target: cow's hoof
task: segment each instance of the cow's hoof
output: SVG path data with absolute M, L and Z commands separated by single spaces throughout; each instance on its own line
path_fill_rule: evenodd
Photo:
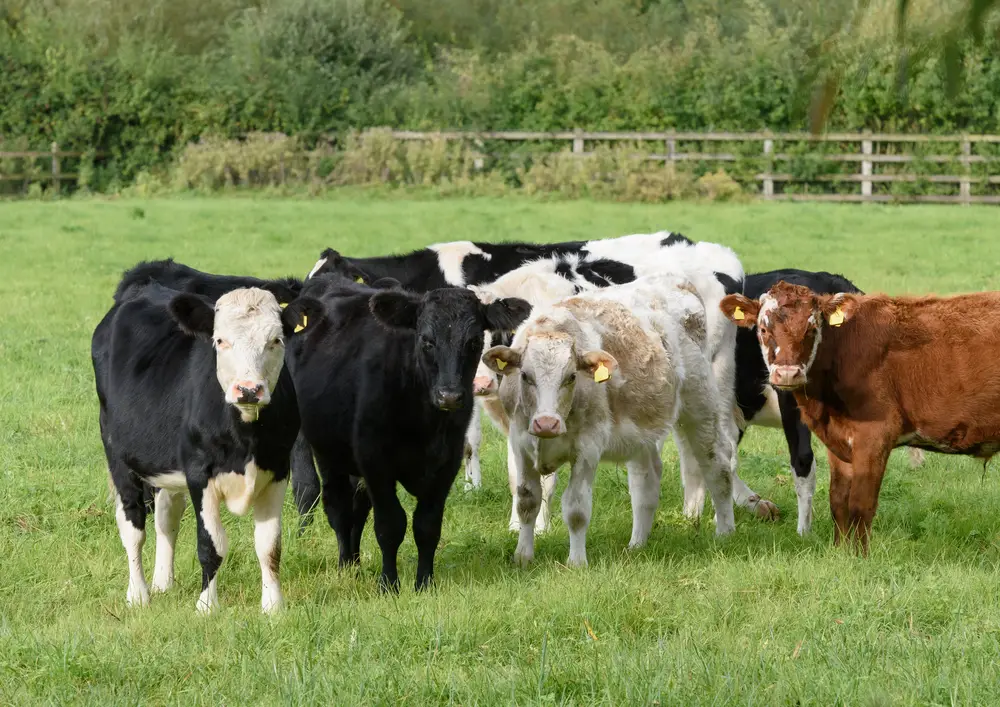
M 748 507 L 759 517 L 764 520 L 773 521 L 779 520 L 780 512 L 776 504 L 769 500 L 756 496 L 749 499 Z

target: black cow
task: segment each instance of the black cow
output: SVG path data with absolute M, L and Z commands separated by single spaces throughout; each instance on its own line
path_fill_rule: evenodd
M 416 589 L 424 588 L 432 578 L 434 554 L 439 540 L 445 501 L 461 463 L 465 433 L 473 410 L 472 380 L 481 355 L 484 330 L 513 330 L 531 309 L 523 300 L 509 299 L 483 305 L 470 290 L 459 288 L 436 289 L 422 295 L 399 290 L 381 291 L 361 285 L 345 285 L 326 278 L 308 279 L 302 297 L 320 299 L 325 310 L 288 349 L 288 365 L 298 394 L 303 436 L 315 454 L 323 482 L 322 501 L 329 523 L 337 534 L 341 566 L 359 562 L 361 536 L 369 510 L 374 509 L 376 535 L 382 554 L 381 588 L 398 591 L 397 552 L 406 530 L 406 515 L 396 496 L 397 482 L 418 499 L 413 518 L 413 531 L 418 550 Z M 362 478 L 363 486 L 351 483 L 351 477 Z
M 141 564 L 149 491 L 156 488 L 155 521 L 157 536 L 153 591 L 164 591 L 172 587 L 174 546 L 187 492 L 191 496 L 196 518 L 198 555 L 202 568 L 202 591 L 196 607 L 206 613 L 218 607 L 216 578 L 228 545 L 219 514 L 221 500 L 238 515 L 254 507 L 256 549 L 262 572 L 262 610 L 269 612 L 280 608 L 282 600 L 278 574 L 280 555 L 280 514 L 289 472 L 289 456 L 300 424 L 292 380 L 283 365 L 285 342 L 320 304 L 301 297 L 282 311 L 278 301 L 289 302 L 295 295 L 284 281 L 242 280 L 255 286 L 239 286 L 240 278 L 219 279 L 171 262 L 166 269 L 191 275 L 188 289 L 227 290 L 215 298 L 165 287 L 149 277 L 150 263 L 126 273 L 116 295 L 117 301 L 95 329 L 92 341 L 92 358 L 100 410 L 101 435 L 116 496 L 116 520 L 129 563 L 130 577 L 126 599 L 130 605 L 149 603 L 149 594 Z
M 203 272 L 169 259 L 141 262 L 125 272 L 114 293 L 114 301 L 119 302 L 128 297 L 131 292 L 138 290 L 149 283 L 156 283 L 181 292 L 189 292 L 207 297 L 212 300 L 231 290 L 244 287 L 254 287 L 272 290 L 281 299 L 281 303 L 286 303 L 298 295 L 302 287 L 302 281 L 291 277 L 273 280 L 264 280 L 253 277 L 221 275 Z

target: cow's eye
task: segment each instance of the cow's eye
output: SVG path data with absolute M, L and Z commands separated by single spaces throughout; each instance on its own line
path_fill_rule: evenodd
M 216 349 L 223 350 L 230 348 L 230 344 L 222 338 L 217 338 L 215 342 Z
M 561 384 L 562 387 L 566 387 L 574 383 L 576 379 L 575 373 L 573 373 L 564 378 Z
M 534 386 L 535 384 L 534 378 L 526 372 L 522 371 L 522 379 L 525 384 L 530 386 Z
M 433 340 L 426 338 L 422 338 L 420 343 L 421 347 L 424 351 L 431 351 L 434 347 Z
M 279 346 L 283 345 L 284 343 L 283 339 L 281 337 L 277 337 L 272 340 L 271 344 L 276 347 Z

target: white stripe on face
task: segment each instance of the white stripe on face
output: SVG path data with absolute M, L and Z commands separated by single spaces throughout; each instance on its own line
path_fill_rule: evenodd
M 282 335 L 281 310 L 274 295 L 262 289 L 244 288 L 227 293 L 219 298 L 216 305 L 213 338 L 215 343 L 217 376 L 228 402 L 235 405 L 240 394 L 236 387 L 242 383 L 260 387 L 259 404 L 267 404 L 283 366 L 284 344 Z

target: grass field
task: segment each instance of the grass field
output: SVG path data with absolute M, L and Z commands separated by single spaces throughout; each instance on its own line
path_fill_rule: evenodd
M 416 552 L 409 533 L 400 554 L 403 591 L 397 599 L 377 593 L 378 552 L 369 523 L 360 575 L 338 573 L 335 537 L 322 519 L 297 538 L 291 497 L 286 502 L 282 577 L 288 609 L 274 620 L 259 615 L 260 578 L 249 518 L 225 517 L 232 547 L 220 574 L 221 613 L 206 619 L 193 613 L 201 581 L 189 504 L 178 543 L 177 588 L 140 611 L 125 608 L 127 569 L 108 496 L 89 356 L 89 340 L 122 270 L 141 259 L 171 256 L 207 271 L 304 277 L 325 245 L 359 256 L 408 249 L 435 241 L 462 239 L 585 239 L 664 228 L 735 247 L 749 272 L 785 266 L 841 271 L 866 291 L 942 293 L 1000 288 L 1000 212 L 992 208 L 793 205 L 652 206 L 488 200 L 422 201 L 355 196 L 319 201 L 235 198 L 0 204 L 0 371 L 0 703 L 370 704 L 987 704 L 1000 699 L 1000 490 L 995 471 L 969 460 L 928 454 L 925 466 L 911 471 L 901 450 L 892 455 L 868 560 L 832 548 L 825 453 L 814 439 L 820 466 L 814 532 L 804 539 L 795 533 L 795 498 L 781 434 L 754 428 L 740 449 L 741 476 L 782 508 L 782 520 L 768 525 L 738 511 L 736 534 L 717 542 L 711 521 L 696 528 L 683 520 L 677 459 L 668 443 L 661 504 L 649 546 L 626 553 L 631 521 L 624 467 L 602 466 L 598 476 L 586 571 L 565 568 L 569 540 L 560 518 L 538 544 L 535 566 L 521 571 L 509 563 L 516 539 L 505 529 L 510 506 L 500 436 L 488 431 L 482 491 L 451 491 L 432 591 L 417 596 L 412 589 Z M 152 572 L 154 538 L 150 521 L 145 557 L 147 578 Z

